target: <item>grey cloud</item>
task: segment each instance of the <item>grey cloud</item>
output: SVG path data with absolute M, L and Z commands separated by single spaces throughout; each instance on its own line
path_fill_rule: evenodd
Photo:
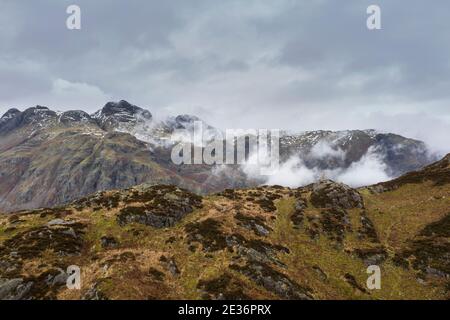
M 293 37 L 288 40 L 280 55 L 280 63 L 303 67 L 321 75 L 321 79 L 333 79 L 334 83 L 352 74 L 358 75 L 377 75 L 354 93 L 367 96 L 396 95 L 403 97 L 407 96 L 412 100 L 443 97 L 448 98 L 448 91 L 443 89 L 450 83 L 449 57 L 450 49 L 446 32 L 446 10 L 449 5 L 443 1 L 437 1 L 431 5 L 424 1 L 395 2 L 391 1 L 376 1 L 382 7 L 383 30 L 379 32 L 369 32 L 363 27 L 365 16 L 361 14 L 372 1 L 360 1 L 356 4 L 348 5 L 336 2 L 322 1 L 319 6 L 313 1 L 311 12 L 298 22 L 298 28 L 302 30 L 297 37 Z M 336 91 L 328 82 L 323 87 L 331 89 L 331 96 L 351 93 Z M 296 10 L 292 10 L 284 20 L 295 21 Z M 297 12 L 302 9 L 303 4 L 298 4 Z M 397 75 L 392 77 L 391 70 L 396 70 Z M 320 82 L 316 91 L 321 95 Z
M 12 106 L 48 105 L 56 109 L 81 108 L 92 112 L 102 106 L 102 99 L 126 99 L 136 104 L 149 107 L 154 114 L 196 112 L 214 125 L 224 127 L 276 127 L 296 130 L 317 129 L 358 128 L 362 126 L 409 134 L 419 138 L 439 141 L 439 150 L 450 149 L 448 142 L 438 139 L 441 131 L 450 127 L 450 45 L 447 24 L 450 4 L 444 0 L 430 2 L 415 0 L 406 2 L 382 0 L 373 1 L 363 0 L 335 1 L 330 0 L 278 1 L 231 0 L 222 3 L 204 0 L 138 1 L 100 0 L 77 0 L 82 10 L 82 31 L 70 31 L 65 28 L 66 7 L 74 1 L 28 0 L 19 1 L 2 0 L 0 15 L 0 113 Z M 367 5 L 374 3 L 381 5 L 383 30 L 370 32 L 365 26 Z M 421 123 L 436 134 L 416 133 L 412 121 L 424 116 L 429 121 Z M 409 122 L 401 126 L 390 120 L 403 115 Z M 431 124 L 436 121 L 441 125 L 436 130 Z

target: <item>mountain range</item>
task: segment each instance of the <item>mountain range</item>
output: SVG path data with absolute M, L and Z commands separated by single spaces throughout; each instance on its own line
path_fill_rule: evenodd
M 202 121 L 206 134 L 213 138 L 222 131 L 207 124 L 194 115 L 181 115 L 157 121 L 149 111 L 124 101 L 108 103 L 92 115 L 82 111 L 56 112 L 40 105 L 21 111 L 11 108 L 0 118 L 0 211 L 9 211 L 47 207 L 65 204 L 98 191 L 126 188 L 144 183 L 177 185 L 193 192 L 203 194 L 222 191 L 227 188 L 237 188 L 257 186 L 265 182 L 264 177 L 252 175 L 241 166 L 181 165 L 174 165 L 170 157 L 174 141 L 170 140 L 171 134 L 180 128 L 192 132 L 196 121 Z M 301 165 L 323 177 L 327 173 L 346 170 L 361 163 L 368 154 L 375 157 L 380 164 L 386 177 L 397 177 L 407 172 L 421 168 L 437 159 L 422 142 L 391 133 L 381 133 L 373 130 L 282 132 L 280 143 L 280 153 L 282 164 L 294 158 L 300 161 Z
M 122 101 L 107 103 L 102 109 L 90 115 L 82 111 L 58 112 L 39 106 L 22 111 L 11 109 L 0 120 L 0 259 L 0 299 L 77 299 L 96 300 L 119 299 L 302 299 L 448 299 L 450 290 L 450 153 L 437 162 L 423 142 L 373 130 L 282 132 L 280 142 L 281 167 L 279 176 L 290 175 L 297 179 L 312 173 L 310 183 L 298 180 L 295 187 L 278 185 L 249 171 L 246 165 L 215 166 L 207 165 L 175 165 L 171 160 L 172 134 L 183 128 L 189 135 L 200 120 L 209 139 L 221 136 L 221 130 L 202 122 L 197 116 L 184 115 L 158 120 L 147 110 Z M 329 178 L 357 177 L 381 169 L 385 177 L 363 186 L 350 186 Z M 69 266 L 78 266 L 82 286 L 75 290 L 68 288 Z M 375 267 L 380 271 L 381 286 L 374 288 L 368 285 L 368 270 Z M 176 136 L 183 141 L 187 136 Z

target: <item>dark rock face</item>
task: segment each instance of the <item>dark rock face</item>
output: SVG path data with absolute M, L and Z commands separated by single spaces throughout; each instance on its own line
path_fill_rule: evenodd
M 124 100 L 122 100 L 118 102 L 109 102 L 103 107 L 102 112 L 103 116 L 108 116 L 115 115 L 123 113 L 130 114 L 135 114 L 143 110 L 142 108 L 135 106 Z
M 278 259 L 277 254 L 282 253 L 288 254 L 291 252 L 288 248 L 281 246 L 273 245 L 267 242 L 259 240 L 254 240 L 240 239 L 237 244 L 234 245 L 239 255 L 245 257 L 249 261 L 268 264 L 273 263 L 280 267 L 284 267 L 284 264 Z
M 284 299 L 313 299 L 310 290 L 299 285 L 280 272 L 275 269 L 272 264 L 282 268 L 285 265 L 278 260 L 277 254 L 281 252 L 287 254 L 290 252 L 288 248 L 277 246 L 261 240 L 253 239 L 249 240 L 238 234 L 227 234 L 222 231 L 220 222 L 212 219 L 208 219 L 198 223 L 187 225 L 186 230 L 188 233 L 188 244 L 195 242 L 201 243 L 204 251 L 209 252 L 226 249 L 232 252 L 236 252 L 238 258 L 244 260 L 244 265 L 236 264 L 230 265 L 230 269 L 242 274 L 267 290 Z M 246 295 L 242 292 L 242 285 L 237 285 L 237 280 L 231 275 L 226 274 L 218 278 L 199 282 L 198 288 L 205 292 L 205 297 L 216 299 L 245 299 Z M 241 218 L 240 221 L 244 220 L 247 224 L 250 221 Z
M 261 236 L 266 236 L 273 230 L 268 226 L 266 224 L 266 223 L 263 218 L 259 217 L 260 216 L 250 217 L 243 214 L 239 212 L 235 215 L 235 219 L 239 222 L 237 222 L 238 225 L 250 230 L 252 230 L 256 235 Z
M 20 259 L 35 258 L 47 250 L 51 250 L 60 256 L 67 256 L 80 254 L 83 243 L 83 230 L 85 226 L 79 223 L 62 226 L 46 227 L 33 228 L 22 233 L 20 233 L 4 242 L 4 249 L 0 251 L 0 256 L 7 257 L 14 259 L 18 258 Z
M 380 149 L 380 152 L 385 155 L 384 160 L 387 166 L 389 176 L 396 176 L 418 169 L 431 162 L 436 160 L 438 160 L 430 155 L 426 146 L 423 142 L 411 139 L 405 139 L 404 137 L 394 134 L 387 133 L 389 134 L 377 134 L 375 138 L 376 142 Z
M 339 208 L 343 209 L 362 208 L 364 207 L 363 199 L 357 190 L 351 188 L 343 184 L 334 182 L 329 180 L 325 180 L 315 184 L 312 187 L 311 201 L 314 206 L 320 208 Z
M 56 294 L 59 289 L 66 284 L 66 282 L 68 275 L 61 269 L 55 268 L 47 271 L 35 277 L 23 276 L 17 278 L 5 279 L 0 279 L 0 300 L 40 300 L 44 299 L 47 300 L 56 299 Z
M 346 231 L 352 231 L 350 222 L 348 214 L 345 210 L 337 208 L 333 208 L 326 210 L 322 211 L 320 221 L 322 228 L 323 232 L 332 240 L 334 240 L 341 244 L 344 239 Z
M 289 254 L 290 250 L 283 246 L 274 244 L 258 239 L 248 239 L 238 233 L 229 234 L 222 229 L 222 222 L 211 218 L 199 222 L 187 224 L 185 228 L 187 244 L 192 245 L 196 243 L 201 244 L 203 252 L 213 252 L 221 250 L 227 250 L 234 253 L 236 262 L 228 266 L 232 270 L 238 272 L 282 299 L 312 299 L 313 297 L 310 289 L 299 285 L 277 269 L 283 269 L 287 266 L 279 259 L 278 254 Z M 203 291 L 205 297 L 216 299 L 242 299 L 246 297 L 242 289 L 242 285 L 238 285 L 235 277 L 225 274 L 217 278 L 198 282 L 198 288 Z M 251 218 L 238 213 L 235 217 L 241 227 L 254 231 L 255 224 L 263 224 L 261 220 Z M 264 234 L 259 234 L 255 232 L 255 236 L 264 237 Z
M 47 122 L 52 120 L 56 118 L 57 116 L 56 112 L 50 110 L 46 107 L 40 106 L 29 108 L 22 112 L 16 109 L 11 109 L 4 114 L 0 120 L 0 135 L 5 135 L 21 127 L 28 125 L 34 124 L 37 126 L 43 126 Z
M 169 211 L 167 216 L 163 213 L 153 211 L 153 207 L 128 207 L 124 209 L 123 208 L 118 219 L 120 225 L 124 225 L 130 223 L 138 223 L 151 226 L 158 228 L 170 227 L 174 225 L 177 221 L 181 220 L 184 216 L 192 211 L 190 207 L 181 207 L 181 208 Z
M 277 271 L 268 265 L 263 263 L 251 262 L 253 263 L 248 263 L 243 266 L 235 265 L 231 265 L 230 269 L 234 270 L 241 273 L 269 291 L 274 293 L 284 299 L 295 300 L 312 300 L 313 298 L 308 288 L 302 287 L 283 274 Z
M 46 121 L 47 120 L 53 119 L 57 117 L 57 113 L 44 106 L 35 106 L 37 107 L 27 109 L 22 113 L 20 114 L 21 120 L 21 124 L 41 123 Z
M 12 118 L 13 118 L 21 113 L 18 109 L 14 108 L 10 108 L 0 119 L 2 119 L 4 121 L 8 120 Z
M 199 222 L 190 223 L 185 226 L 185 230 L 188 235 L 186 239 L 187 242 L 190 246 L 194 243 L 199 243 L 203 246 L 203 251 L 210 252 L 221 250 L 227 248 L 227 236 L 221 230 L 222 223 L 220 221 L 213 219 L 209 218 Z
M 128 206 L 121 210 L 117 218 L 118 224 L 123 225 L 134 222 L 159 228 L 170 227 L 197 208 L 201 208 L 201 197 L 175 187 L 167 186 L 155 186 L 147 191 L 147 200 L 144 206 Z
M 83 111 L 79 110 L 75 110 L 73 111 L 67 111 L 63 113 L 60 117 L 60 121 L 65 124 L 67 125 L 74 124 L 82 122 L 89 122 L 94 123 L 95 121 L 89 114 Z
M 126 101 L 122 100 L 118 102 L 108 102 L 101 110 L 92 116 L 97 119 L 99 124 L 102 129 L 107 130 L 112 130 L 120 127 L 121 124 L 130 124 L 134 125 L 139 122 L 148 121 L 152 120 L 152 114 L 147 110 L 141 108 L 137 106 L 133 105 Z

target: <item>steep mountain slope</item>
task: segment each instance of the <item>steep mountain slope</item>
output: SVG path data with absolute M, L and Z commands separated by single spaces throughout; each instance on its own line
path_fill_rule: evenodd
M 7 211 L 53 206 L 66 203 L 99 190 L 121 189 L 146 182 L 175 184 L 195 192 L 216 192 L 229 188 L 254 186 L 258 184 L 260 177 L 247 176 L 239 165 L 218 168 L 208 165 L 174 165 L 170 157 L 174 142 L 169 139 L 176 130 L 184 129 L 187 136 L 193 132 L 196 121 L 202 121 L 195 116 L 183 115 L 169 118 L 163 121 L 156 121 L 149 111 L 124 101 L 107 103 L 103 108 L 92 115 L 82 111 L 55 112 L 45 107 L 39 106 L 22 111 L 10 109 L 0 120 L 0 210 Z M 432 158 L 422 142 L 390 134 L 383 134 L 372 131 L 348 131 L 342 132 L 317 131 L 299 134 L 284 134 L 280 142 L 281 158 L 285 161 L 292 157 L 300 157 L 309 168 L 327 169 L 346 168 L 360 160 L 369 152 L 375 152 L 385 163 L 389 175 L 396 176 L 406 171 L 417 169 L 431 162 Z M 222 135 L 220 130 L 203 123 L 204 135 L 209 139 Z M 181 140 L 187 137 L 177 136 Z
M 8 211 L 49 206 L 65 203 L 100 190 L 124 188 L 147 182 L 176 184 L 197 192 L 223 189 L 240 183 L 240 177 L 232 181 L 231 177 L 219 174 L 212 174 L 210 166 L 174 166 L 171 162 L 169 149 L 147 143 L 124 131 L 146 123 L 142 118 L 151 119 L 151 115 L 138 107 L 122 102 L 118 104 L 108 104 L 93 117 L 81 111 L 71 111 L 58 114 L 44 107 L 35 107 L 20 113 L 9 111 L 3 118 L 0 128 L 0 195 L 0 210 Z M 103 128 L 111 129 L 106 132 Z
M 450 155 L 446 155 L 442 160 L 432 164 L 420 170 L 410 172 L 396 179 L 389 181 L 380 183 L 370 187 L 370 190 L 376 192 L 382 192 L 388 190 L 394 190 L 406 184 L 422 183 L 428 181 L 433 182 L 436 186 L 448 184 L 450 175 Z
M 296 134 L 287 134 L 282 137 L 280 145 L 281 153 L 285 159 L 297 155 L 303 160 L 308 168 L 312 168 L 317 167 L 323 169 L 348 168 L 351 164 L 359 161 L 365 155 L 369 152 L 376 154 L 383 162 L 386 166 L 388 175 L 395 177 L 410 171 L 418 169 L 435 160 L 429 153 L 425 144 L 420 141 L 405 138 L 401 136 L 389 133 L 380 133 L 374 130 L 353 130 L 349 131 L 315 131 Z
M 74 202 L 66 207 L 21 212 L 0 216 L 0 299 L 11 299 L 267 299 L 449 299 L 450 279 L 450 188 L 447 158 L 417 173 L 423 178 L 397 185 L 395 189 L 376 192 L 370 187 L 357 190 L 328 180 L 297 189 L 291 189 L 278 186 L 228 190 L 215 195 L 201 197 L 173 186 L 157 186 L 143 185 L 120 191 L 101 192 Z M 65 287 L 66 269 L 71 264 L 81 268 L 82 290 L 70 290 Z M 366 287 L 368 265 L 378 265 L 381 269 L 381 290 L 371 290 Z M 433 179 L 438 175 L 444 178 L 437 184 Z

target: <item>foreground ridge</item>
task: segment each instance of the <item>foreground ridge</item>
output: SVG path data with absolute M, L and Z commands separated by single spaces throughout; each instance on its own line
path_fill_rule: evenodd
M 265 186 L 243 189 L 231 189 L 209 196 L 200 196 L 178 187 L 169 185 L 141 185 L 124 190 L 102 191 L 63 207 L 25 211 L 0 216 L 0 299 L 444 299 L 448 298 L 450 271 L 450 221 L 448 157 L 418 172 L 405 175 L 395 182 L 395 188 L 385 188 L 380 194 L 371 187 L 356 189 L 326 179 L 305 187 L 293 189 L 279 186 Z M 71 265 L 80 266 L 82 283 L 81 290 L 69 290 L 66 286 L 66 268 Z M 367 268 L 372 264 L 381 268 L 382 289 L 372 290 L 366 286 Z

